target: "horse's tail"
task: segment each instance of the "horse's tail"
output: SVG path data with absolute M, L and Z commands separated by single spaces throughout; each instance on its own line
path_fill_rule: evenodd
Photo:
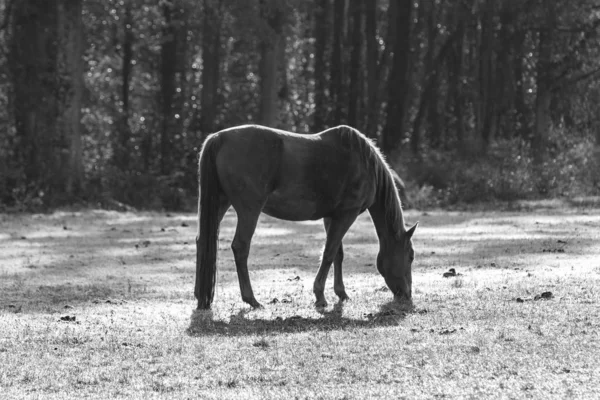
M 198 309 L 210 309 L 213 300 L 216 277 L 219 225 L 220 221 L 218 220 L 219 200 L 222 191 L 217 174 L 216 161 L 216 156 L 220 147 L 219 135 L 211 135 L 205 141 L 200 155 L 199 168 L 198 227 L 198 235 L 196 239 L 197 253 L 196 267 L 195 296 L 198 301 Z

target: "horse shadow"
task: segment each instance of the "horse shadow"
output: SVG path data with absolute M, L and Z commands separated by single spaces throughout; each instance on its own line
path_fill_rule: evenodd
M 215 318 L 212 311 L 194 310 L 191 317 L 190 324 L 185 333 L 192 337 L 217 336 L 239 336 L 262 335 L 273 335 L 291 333 L 298 333 L 310 331 L 325 331 L 342 330 L 356 328 L 371 328 L 391 326 L 399 326 L 409 314 L 423 312 L 416 309 L 412 303 L 406 303 L 400 304 L 394 301 L 382 304 L 378 312 L 366 314 L 361 318 L 355 318 L 345 317 L 343 311 L 345 302 L 340 301 L 330 310 L 317 310 L 322 317 L 304 317 L 296 315 L 284 318 L 278 316 L 272 319 L 258 318 L 247 318 L 252 313 L 252 309 L 245 309 L 232 316 L 228 322 Z

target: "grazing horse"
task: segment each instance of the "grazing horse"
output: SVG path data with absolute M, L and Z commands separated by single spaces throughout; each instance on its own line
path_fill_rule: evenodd
M 303 135 L 256 125 L 244 125 L 220 131 L 209 136 L 203 144 L 199 164 L 199 185 L 198 224 L 195 296 L 198 301 L 198 309 L 210 309 L 214 297 L 219 225 L 229 207 L 233 206 L 237 214 L 237 225 L 232 247 L 243 301 L 255 308 L 261 307 L 254 295 L 249 277 L 247 261 L 251 242 L 261 212 L 276 218 L 293 221 L 324 219 L 326 241 L 313 289 L 317 307 L 327 306 L 324 290 L 329 269 L 334 263 L 334 291 L 342 301 L 348 299 L 342 277 L 342 239 L 361 212 L 369 211 L 379 239 L 379 253 L 377 257 L 377 269 L 396 298 L 410 300 L 412 282 L 411 265 L 415 256 L 411 240 L 418 223 L 409 229 L 405 228 L 401 204 L 391 171 L 380 152 L 362 133 L 348 126 L 338 126 L 313 135 Z

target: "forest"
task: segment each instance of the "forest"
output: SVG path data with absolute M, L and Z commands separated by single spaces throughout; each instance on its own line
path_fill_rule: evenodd
M 167 210 L 192 210 L 197 196 L 197 154 L 207 134 L 240 124 L 255 123 L 308 134 L 341 124 L 353 126 L 374 140 L 406 183 L 413 204 L 421 207 L 524 199 L 586 196 L 600 194 L 600 1 L 591 0 L 145 0 L 0 0 L 0 210 L 36 210 L 74 204 L 109 207 L 118 206 Z

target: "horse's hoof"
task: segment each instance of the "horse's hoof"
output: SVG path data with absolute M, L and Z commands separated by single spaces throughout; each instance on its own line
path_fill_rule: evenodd
M 348 295 L 344 292 L 345 293 L 337 294 L 340 301 L 342 302 L 349 301 L 350 299 Z
M 252 308 L 256 310 L 258 309 L 262 309 L 264 308 L 261 304 L 256 301 L 254 301 L 254 302 L 250 304 Z
M 314 304 L 315 307 L 318 308 L 323 308 L 327 307 L 328 304 L 326 300 L 322 299 L 323 300 L 317 300 Z
M 251 298 L 246 298 L 242 297 L 242 300 L 249 305 L 254 309 L 259 309 L 264 307 L 253 297 Z

